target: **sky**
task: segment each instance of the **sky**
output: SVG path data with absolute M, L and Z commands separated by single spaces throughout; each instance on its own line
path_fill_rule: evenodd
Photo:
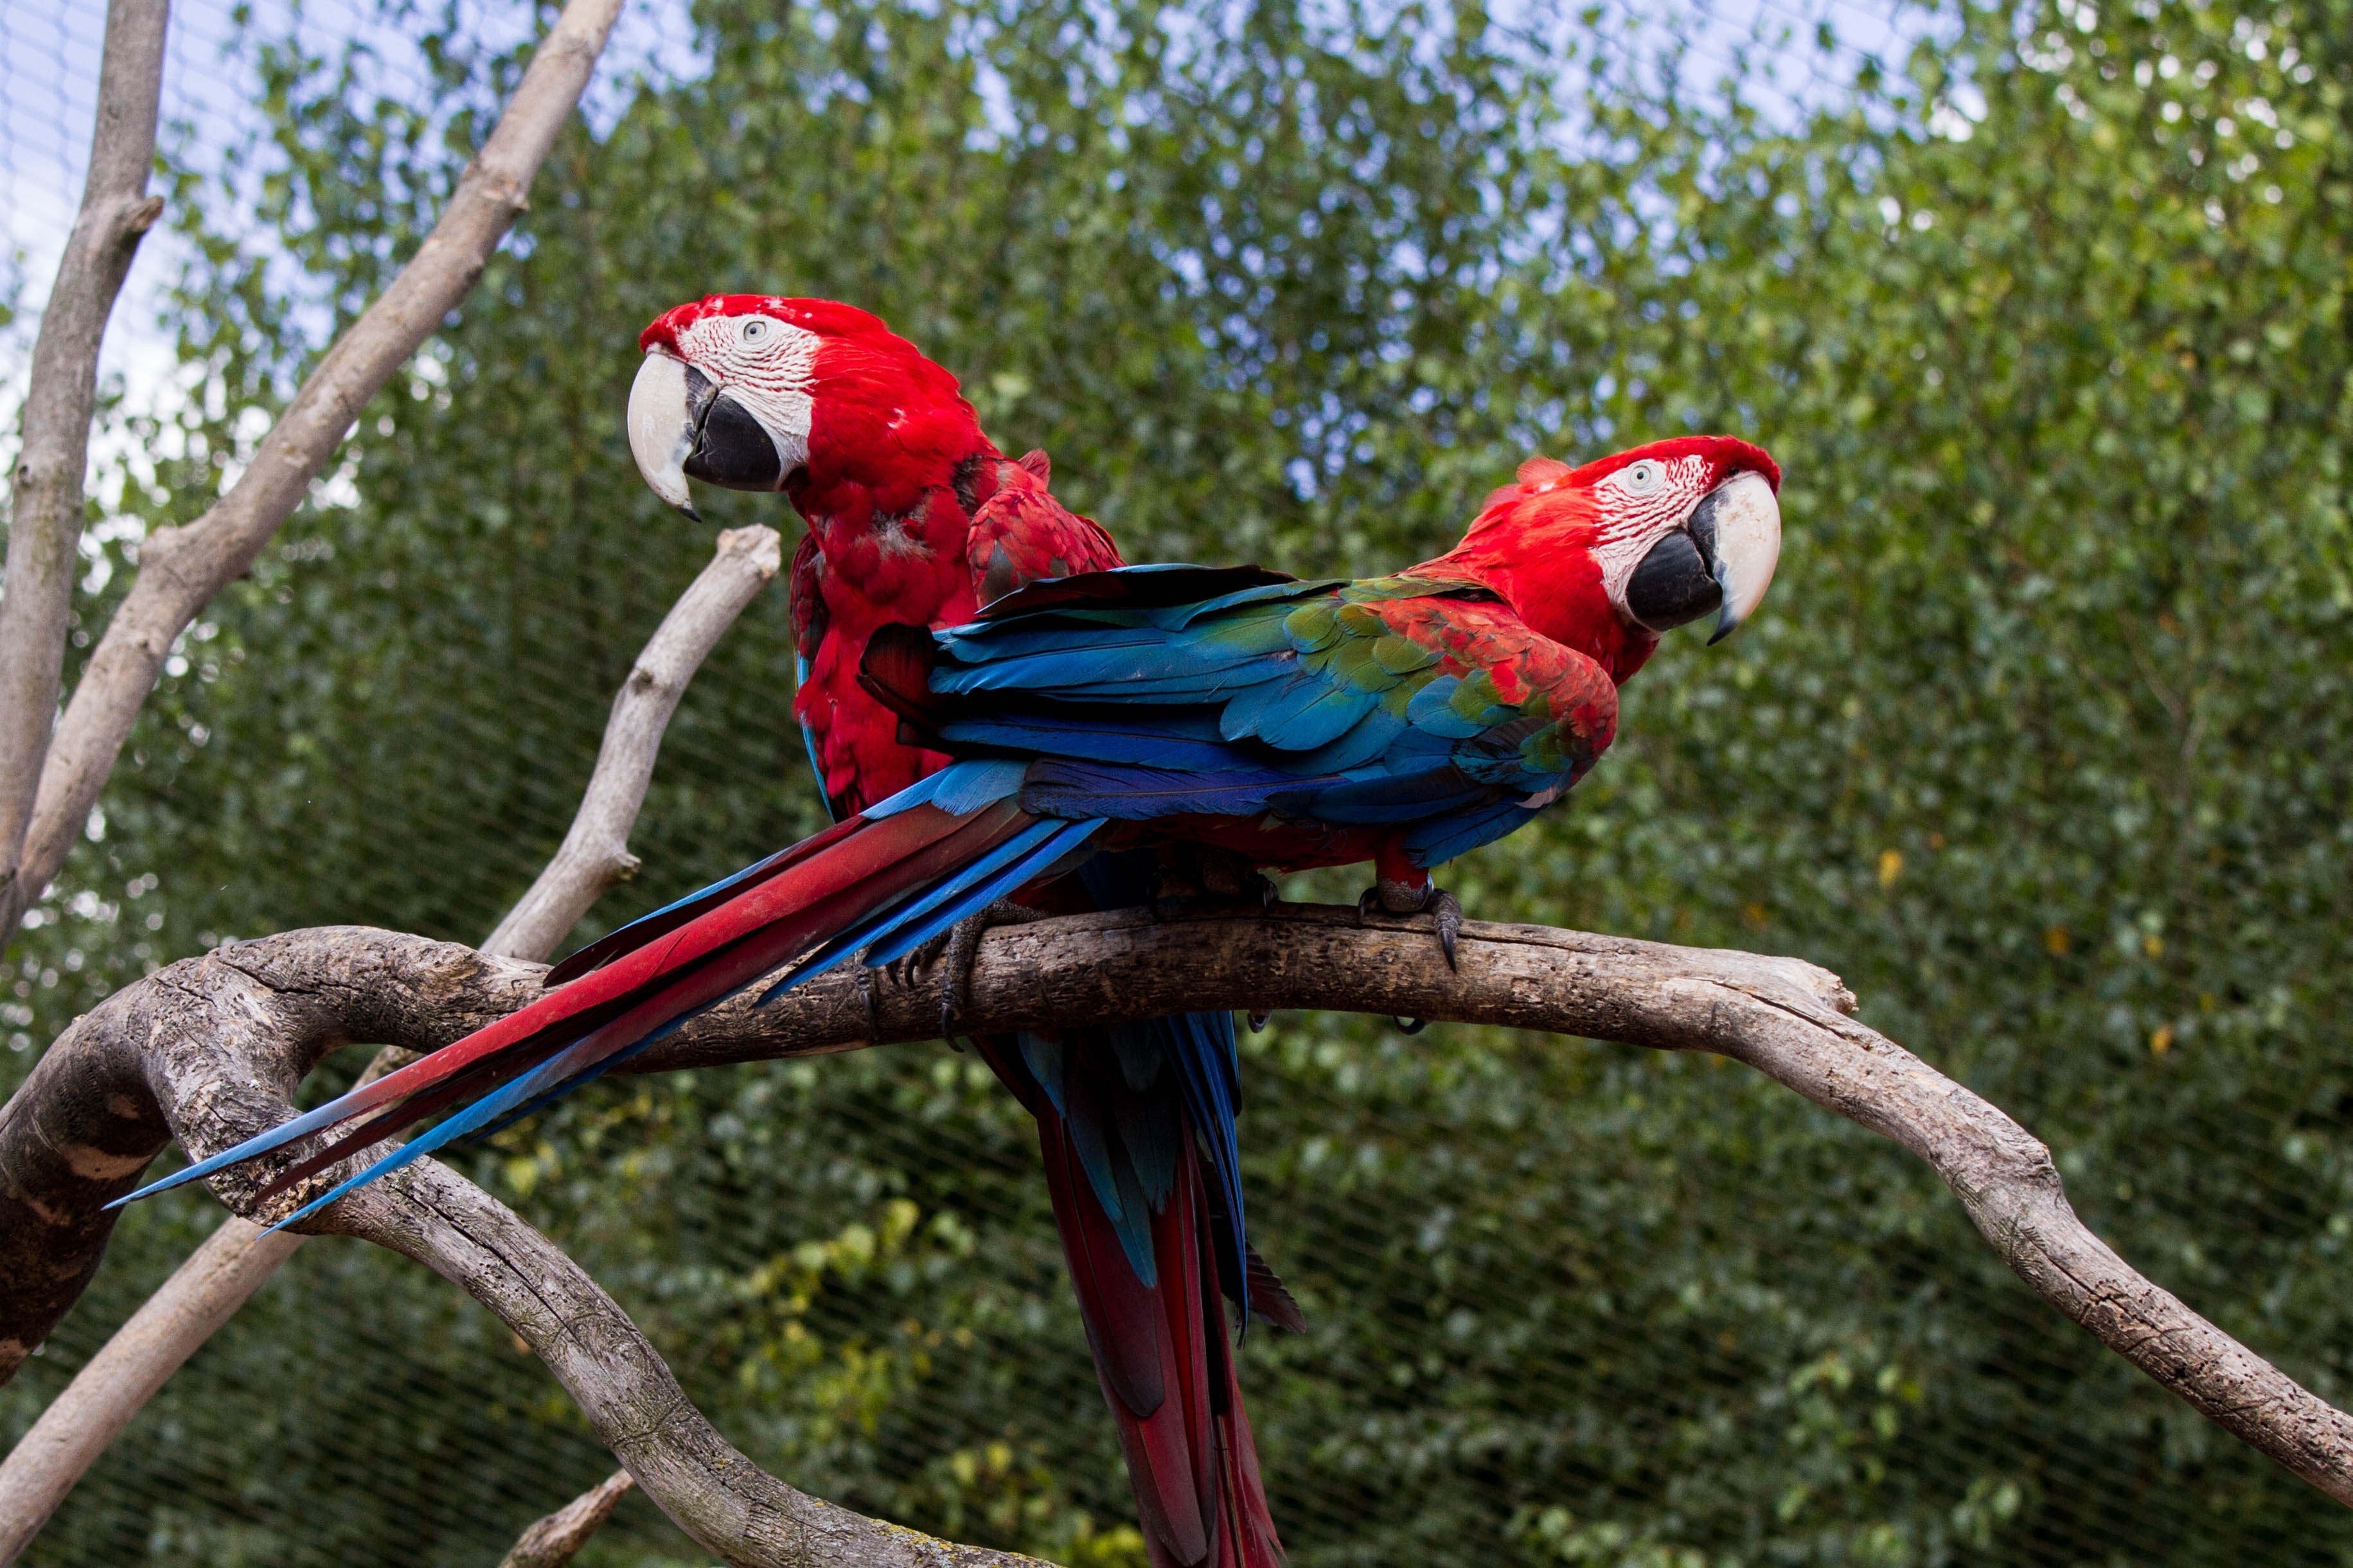
M 11 257 L 20 279 L 19 303 L 34 309 L 45 296 L 79 202 L 94 113 L 105 12 L 104 0 L 0 0 L 0 288 L 8 283 Z M 1736 53 L 1764 37 L 1785 108 L 1836 90 L 1868 51 L 1894 63 L 1927 23 L 1926 13 L 1899 0 L 1680 0 L 1702 70 L 1728 71 Z M 235 36 L 234 0 L 173 0 L 162 110 L 168 139 L 175 123 L 200 167 L 248 132 L 259 122 L 250 75 L 225 52 Z M 146 240 L 108 332 L 102 369 L 124 376 L 133 397 L 167 395 L 174 379 L 170 339 L 158 323 L 164 289 L 176 268 L 173 237 L 159 229 Z M 691 72 L 696 65 L 684 0 L 628 0 L 588 103 L 592 122 L 618 111 L 621 86 L 638 75 Z M 267 37 L 298 26 L 309 46 L 325 50 L 352 38 L 373 44 L 389 73 L 423 79 L 406 37 L 379 19 L 374 0 L 249 0 L 257 28 Z M 503 37 L 528 25 L 529 7 L 513 0 L 471 0 L 469 7 L 488 37 Z M 1644 32 L 1628 0 L 1605 0 L 1612 33 L 1635 42 Z M 1811 45 L 1818 25 L 1828 22 L 1840 43 L 1826 59 Z M 1508 16 L 1509 4 L 1490 4 L 1491 15 Z
M 0 288 L 15 278 L 28 314 L 45 299 L 80 199 L 94 119 L 105 17 L 105 0 L 0 0 Z M 236 0 L 172 0 L 162 107 L 164 142 L 181 138 L 193 162 L 206 167 L 260 123 L 253 75 L 227 52 L 237 35 Z M 143 387 L 162 393 L 174 383 L 171 340 L 157 320 L 178 260 L 174 237 L 160 227 L 144 241 L 107 334 L 101 372 L 124 374 L 135 400 Z M 248 0 L 255 27 L 265 37 L 298 29 L 308 47 L 331 54 L 345 41 L 362 40 L 375 47 L 388 74 L 424 82 L 414 47 L 400 31 L 381 22 L 375 0 Z M 616 88 L 639 71 L 690 71 L 695 66 L 683 0 L 628 0 L 592 94 L 591 115 L 609 120 L 620 102 Z M 488 36 L 502 40 L 528 26 L 529 6 L 503 0 L 470 4 Z

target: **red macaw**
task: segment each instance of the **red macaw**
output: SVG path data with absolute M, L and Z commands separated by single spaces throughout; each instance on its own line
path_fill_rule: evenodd
M 799 679 L 795 706 L 830 813 L 840 819 L 873 805 L 948 763 L 945 754 L 899 742 L 899 719 L 858 682 L 870 637 L 890 624 L 952 626 L 1026 582 L 1118 567 L 1122 560 L 1107 532 L 1053 499 L 1042 452 L 1008 462 L 982 431 L 955 377 L 867 312 L 832 301 L 717 295 L 666 311 L 639 338 L 645 355 L 628 405 L 630 443 L 648 482 L 664 500 L 691 514 L 689 477 L 740 489 L 783 490 L 810 525 L 793 563 L 791 588 Z M 1137 1030 L 1075 1032 L 1066 1042 L 1092 1074 L 1111 1058 L 1112 1034 L 1156 1071 L 1145 1081 L 1107 1080 L 1071 1114 L 1039 1085 L 1018 1039 L 983 1037 L 976 1047 L 1038 1121 L 1050 1190 L 1105 1394 L 1119 1426 L 1147 1537 L 1166 1562 L 1256 1563 L 1280 1556 L 1222 1321 L 1202 1312 L 1194 1283 L 1208 1275 L 1243 1308 L 1295 1329 L 1296 1307 L 1246 1243 L 1235 1120 L 1239 1067 L 1230 1013 L 1155 1020 Z M 1207 1142 L 1207 1171 L 1187 1156 L 1150 1175 L 1134 1202 L 1127 1129 L 1164 1123 L 1173 1149 Z M 1082 1259 L 1115 1238 L 1136 1291 L 1108 1296 Z M 1096 868 L 1099 897 L 1132 902 L 1139 868 L 1109 861 Z M 1215 1396 L 1187 1403 L 1154 1395 L 1162 1384 L 1200 1384 Z
M 608 1066 L 670 1023 L 793 960 L 777 990 L 861 951 L 876 964 L 912 952 L 1013 890 L 1063 878 L 1115 899 L 1124 856 L 1204 847 L 1266 869 L 1374 861 L 1377 898 L 1393 910 L 1431 904 L 1430 868 L 1525 821 L 1580 778 L 1615 733 L 1616 687 L 1650 656 L 1662 629 L 1715 610 L 1721 638 L 1756 609 L 1778 554 L 1778 469 L 1759 449 L 1722 437 L 1667 441 L 1577 468 L 1539 458 L 1493 498 L 1457 549 L 1394 579 L 1298 584 L 1252 568 L 1081 570 L 978 605 L 972 542 L 999 485 L 1045 507 L 962 415 L 973 444 L 902 441 L 934 478 L 874 502 L 891 467 L 858 469 L 829 456 L 825 335 L 799 324 L 791 301 L 705 304 L 687 326 L 786 348 L 727 362 L 688 339 L 649 359 L 632 403 L 631 441 L 658 491 L 684 506 L 686 476 L 788 491 L 812 521 L 802 624 L 853 608 L 802 645 L 818 701 L 802 709 L 828 788 L 851 814 L 828 830 L 575 954 L 550 997 L 404 1070 L 149 1188 L 175 1184 L 375 1108 L 384 1111 L 293 1168 L 290 1183 L 450 1103 L 473 1103 L 301 1213 L 456 1137 L 497 1124 Z M 989 1058 L 1039 1118 L 1050 1184 L 1107 1397 L 1120 1424 L 1155 1563 L 1257 1564 L 1278 1557 L 1209 1278 L 1242 1295 L 1236 1241 L 1215 1237 L 1219 1119 L 1230 1127 L 1230 1083 L 1184 1020 L 1162 1029 L 997 1043 Z M 915 375 L 889 376 L 871 342 L 849 358 L 855 425 L 927 431 L 956 423 Z M 876 574 L 962 550 L 967 586 L 943 588 L 912 625 L 840 579 L 834 532 Z M 922 742 L 912 763 L 874 747 L 828 751 L 834 731 L 881 735 L 883 713 Z M 853 623 L 859 657 L 821 662 Z M 1209 1181 L 1193 1153 L 1195 1130 L 1212 1134 Z M 913 782 L 879 801 L 864 791 L 905 774 Z

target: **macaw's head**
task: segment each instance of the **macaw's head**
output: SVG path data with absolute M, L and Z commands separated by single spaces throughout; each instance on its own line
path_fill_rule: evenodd
M 837 302 L 765 295 L 716 295 L 665 311 L 640 334 L 645 355 L 628 399 L 628 431 L 632 452 L 647 482 L 664 500 L 692 516 L 689 479 L 738 489 L 788 492 L 806 514 L 813 486 L 819 500 L 837 485 L 891 490 L 947 483 L 976 453 L 994 456 L 954 377 L 867 311 Z
M 1460 545 L 1425 569 L 1436 574 L 1469 575 L 1500 592 L 1532 627 L 1599 660 L 1622 681 L 1647 659 L 1663 631 L 1712 614 L 1716 617 L 1711 643 L 1725 637 L 1755 612 L 1773 577 L 1779 548 L 1778 467 L 1762 448 L 1728 437 L 1694 437 L 1659 441 L 1578 467 L 1539 457 L 1521 466 L 1516 483 L 1494 492 Z

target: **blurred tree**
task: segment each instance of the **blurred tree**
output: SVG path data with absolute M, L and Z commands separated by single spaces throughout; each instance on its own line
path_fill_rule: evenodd
M 1629 692 L 1627 739 L 1552 827 L 1457 875 L 1472 911 L 1805 954 L 1842 971 L 1873 1019 L 2018 1114 L 2052 1143 L 2083 1213 L 2125 1253 L 2328 1398 L 2348 1400 L 2353 1107 L 2346 1055 L 2353 595 L 2346 518 L 2353 15 L 2337 0 L 2253 11 L 2152 1 L 1939 10 L 1909 60 L 1802 116 L 1705 89 L 1670 16 L 1410 5 L 946 0 L 927 7 L 704 0 L 695 16 L 709 69 L 641 90 L 606 135 L 575 128 L 512 245 L 250 581 L 191 635 L 70 874 L 18 948 L 5 1024 L 21 1052 L 131 974 L 232 933 L 351 919 L 470 939 L 520 890 L 563 828 L 623 663 L 707 548 L 637 484 L 617 429 L 638 326 L 677 299 L 739 287 L 838 295 L 874 308 L 962 374 L 1000 443 L 1049 447 L 1060 487 L 1132 552 L 1359 572 L 1427 554 L 1531 448 L 1577 454 L 1702 426 L 1756 436 L 1787 466 L 1785 581 L 1727 658 L 1672 649 Z M 1456 1029 L 1406 1041 L 1366 1021 L 1293 1017 L 1249 1043 L 1252 1216 L 1312 1316 L 1303 1340 L 1253 1334 L 1243 1353 L 1271 1487 L 1296 1564 L 2306 1563 L 2353 1557 L 2342 1515 L 2137 1378 L 2004 1275 L 1932 1177 L 1896 1151 L 1717 1064 Z M 912 1049 L 601 1088 L 479 1154 L 479 1171 L 566 1243 L 649 1327 L 721 1427 L 801 1485 L 914 1525 L 1103 1566 L 1141 1562 L 1019 1117 L 965 1058 Z M 554 1387 L 455 1293 L 385 1257 L 311 1247 L 142 1417 L 34 1549 L 37 1563 L 479 1563 L 607 1464 Z M 192 515 L 238 458 L 241 424 L 412 243 L 512 62 L 424 16 L 433 102 L 375 94 L 367 63 L 263 49 L 275 139 L 219 185 L 183 174 L 176 205 L 203 246 L 178 309 L 203 388 L 121 506 L 152 524 Z M 810 826 L 779 598 L 748 615 L 688 696 L 637 839 L 649 870 L 601 921 L 721 872 Z M 17 1428 L 217 1212 L 195 1198 L 135 1213 L 92 1297 L 0 1402 Z M 687 1561 L 649 1506 L 633 1500 L 594 1550 L 598 1563 Z M 110 538 L 79 614 L 103 619 Z M 715 496 L 722 524 L 777 508 Z

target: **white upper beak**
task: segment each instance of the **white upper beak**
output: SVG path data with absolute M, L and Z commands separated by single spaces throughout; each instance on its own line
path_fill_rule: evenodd
M 1747 619 L 1765 596 L 1776 569 L 1781 536 L 1780 516 L 1774 489 L 1760 473 L 1746 470 L 1723 484 L 1712 496 L 1714 574 L 1723 593 L 1718 625 L 1709 643 L 1720 641 Z
M 630 448 L 645 482 L 667 503 L 700 521 L 692 503 L 683 465 L 695 446 L 696 433 L 689 413 L 685 363 L 665 353 L 649 353 L 635 379 L 628 402 L 627 426 Z

